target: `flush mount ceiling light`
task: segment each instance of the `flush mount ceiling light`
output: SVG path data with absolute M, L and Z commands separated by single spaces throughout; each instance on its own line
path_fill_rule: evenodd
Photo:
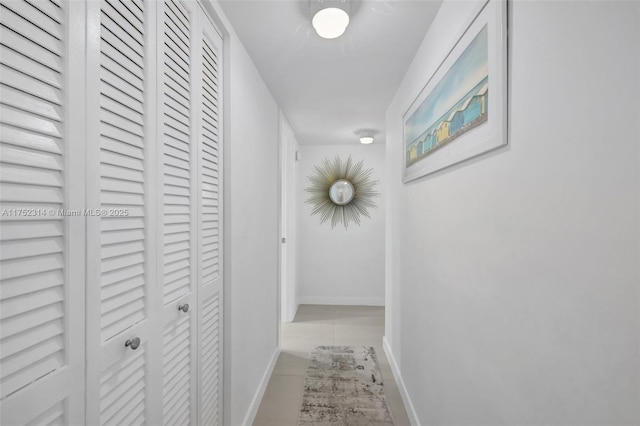
M 310 4 L 312 16 L 312 24 L 318 35 L 323 38 L 328 39 L 333 39 L 342 35 L 345 31 L 350 19 L 348 14 L 349 6 L 348 0 L 311 0 Z
M 360 143 L 365 144 L 372 144 L 374 140 L 375 135 L 378 134 L 378 131 L 373 129 L 362 128 L 355 131 L 354 134 L 358 136 Z

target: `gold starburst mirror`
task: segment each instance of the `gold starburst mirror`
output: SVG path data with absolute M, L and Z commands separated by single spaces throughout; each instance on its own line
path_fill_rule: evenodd
M 325 158 L 323 165 L 315 165 L 315 174 L 307 177 L 312 184 L 304 190 L 311 194 L 306 202 L 313 205 L 312 215 L 320 214 L 321 224 L 330 219 L 332 228 L 341 223 L 347 228 L 352 221 L 359 225 L 361 215 L 370 217 L 368 209 L 377 207 L 372 199 L 380 194 L 374 190 L 379 181 L 371 179 L 373 169 L 364 169 L 364 160 L 354 164 L 350 155 L 345 162 L 337 155 L 333 161 Z

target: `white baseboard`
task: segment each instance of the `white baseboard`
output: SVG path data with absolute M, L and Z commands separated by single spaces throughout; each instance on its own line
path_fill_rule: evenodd
M 386 337 L 383 337 L 383 348 L 388 360 L 394 377 L 396 382 L 408 415 L 411 425 L 420 426 L 420 424 L 415 409 L 405 385 L 396 361 Z
M 294 321 L 296 315 L 299 307 L 299 303 L 295 303 L 295 307 L 292 312 L 289 312 L 283 315 L 282 322 L 286 323 L 290 323 Z
M 245 426 L 251 426 L 254 421 L 263 397 L 277 361 L 280 351 L 277 347 L 267 367 L 256 392 L 252 400 L 242 425 Z
M 301 297 L 297 300 L 299 304 L 324 305 L 344 305 L 367 306 L 385 306 L 384 298 L 371 298 L 349 297 Z

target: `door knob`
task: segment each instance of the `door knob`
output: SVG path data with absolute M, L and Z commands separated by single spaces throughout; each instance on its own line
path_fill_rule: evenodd
M 133 350 L 136 350 L 139 346 L 141 342 L 140 338 L 138 337 L 136 337 L 132 339 L 128 339 L 125 343 L 125 347 L 129 347 Z
M 180 310 L 184 312 L 184 313 L 188 312 L 189 308 L 189 305 L 185 303 L 186 304 L 178 305 L 178 310 Z

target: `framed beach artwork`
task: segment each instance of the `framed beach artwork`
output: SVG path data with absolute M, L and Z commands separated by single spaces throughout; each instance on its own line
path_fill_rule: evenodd
M 479 11 L 460 36 L 403 117 L 404 169 L 404 183 L 413 180 L 474 157 L 507 144 L 507 20 L 506 1 L 490 0 L 478 5 Z

